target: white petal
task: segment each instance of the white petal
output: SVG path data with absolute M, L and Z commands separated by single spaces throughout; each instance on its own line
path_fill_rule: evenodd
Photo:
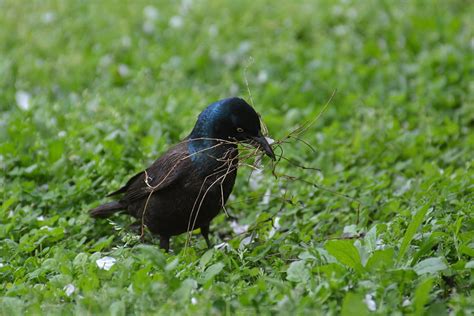
M 179 28 L 183 26 L 184 22 L 182 17 L 180 16 L 174 16 L 170 19 L 169 23 L 171 27 L 175 28 Z
M 118 67 L 118 72 L 121 77 L 127 77 L 130 73 L 130 71 L 127 65 L 123 64 L 120 64 Z
M 209 36 L 213 37 L 217 36 L 219 32 L 217 26 L 215 25 L 211 25 L 208 30 L 208 32 Z
M 97 260 L 96 261 L 97 266 L 101 269 L 108 270 L 115 264 L 116 260 L 115 258 L 107 256 Z
M 260 71 L 257 77 L 257 81 L 260 83 L 265 83 L 268 79 L 268 73 L 266 71 L 262 70 L 263 71 Z
M 260 169 L 256 169 L 258 170 L 252 170 L 249 180 L 249 185 L 252 190 L 255 190 L 259 188 L 260 186 L 260 184 L 263 179 L 263 171 Z
M 252 47 L 252 43 L 248 41 L 243 41 L 239 44 L 238 51 L 239 53 L 244 54 L 248 52 L 251 48 Z
M 75 291 L 76 288 L 75 287 L 73 284 L 66 284 L 68 285 L 64 286 L 63 290 L 64 290 L 67 296 L 71 296 Z
M 252 236 L 248 236 L 241 240 L 241 242 L 239 246 L 239 249 L 242 249 L 247 245 L 251 243 L 253 239 Z
M 42 15 L 42 19 L 43 23 L 48 24 L 54 21 L 55 19 L 55 13 L 53 12 L 46 12 Z
M 248 229 L 249 225 L 241 225 L 236 222 L 237 221 L 232 221 L 230 224 L 231 228 L 233 229 L 234 233 L 239 234 L 245 233 Z
M 126 48 L 131 47 L 132 42 L 130 37 L 129 36 L 125 36 L 121 38 L 121 42 L 122 46 L 126 47 L 128 47 Z
M 146 20 L 143 24 L 142 28 L 145 33 L 150 34 L 154 32 L 155 28 L 154 24 L 152 23 L 154 22 L 147 21 Z
M 270 201 L 271 197 L 271 192 L 270 188 L 267 188 L 266 192 L 265 192 L 263 197 L 262 200 L 261 204 L 264 205 L 268 205 Z
M 143 13 L 146 19 L 152 20 L 156 20 L 157 19 L 159 14 L 158 10 L 155 7 L 151 6 L 146 6 L 143 11 Z
M 16 102 L 19 108 L 23 110 L 28 110 L 30 107 L 30 98 L 31 98 L 30 94 L 24 91 L 17 91 L 15 95 Z
M 229 250 L 230 248 L 229 244 L 227 242 L 223 242 L 223 243 L 218 244 L 213 247 L 216 249 L 222 249 Z
M 370 311 L 375 311 L 376 309 L 376 303 L 373 298 L 373 295 L 371 294 L 366 294 L 364 301 Z
M 279 221 L 280 219 L 280 217 L 276 216 L 273 223 L 273 226 L 269 232 L 269 238 L 273 237 L 276 232 L 280 227 Z

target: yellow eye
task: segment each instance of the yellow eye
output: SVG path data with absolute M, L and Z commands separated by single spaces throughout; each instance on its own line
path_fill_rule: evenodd
M 240 133 L 244 131 L 243 128 L 238 127 L 237 129 L 238 130 L 236 131 Z

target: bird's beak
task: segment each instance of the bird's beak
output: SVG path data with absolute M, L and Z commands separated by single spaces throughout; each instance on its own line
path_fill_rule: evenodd
M 252 137 L 253 145 L 257 145 L 255 147 L 259 148 L 264 151 L 266 155 L 268 155 L 272 160 L 276 160 L 275 155 L 272 148 L 265 137 L 261 135 L 254 137 Z

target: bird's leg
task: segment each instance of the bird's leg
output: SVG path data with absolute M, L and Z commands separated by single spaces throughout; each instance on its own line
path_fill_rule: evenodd
M 200 227 L 202 236 L 205 240 L 208 247 L 209 248 L 213 247 L 212 246 L 211 243 L 209 239 L 209 224 Z
M 169 239 L 171 238 L 168 236 L 160 235 L 160 248 L 164 249 L 167 252 L 169 252 L 170 243 Z

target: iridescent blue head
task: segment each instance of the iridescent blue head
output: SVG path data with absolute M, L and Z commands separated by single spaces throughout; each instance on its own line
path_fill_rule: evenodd
M 189 139 L 203 140 L 202 142 L 190 141 L 190 152 L 195 152 L 207 146 L 208 147 L 215 143 L 215 139 L 230 141 L 245 142 L 253 145 L 261 149 L 271 158 L 275 160 L 275 156 L 271 147 L 261 132 L 261 128 L 259 116 L 251 106 L 241 98 L 233 97 L 214 102 L 210 105 L 200 114 L 192 132 L 191 133 Z

